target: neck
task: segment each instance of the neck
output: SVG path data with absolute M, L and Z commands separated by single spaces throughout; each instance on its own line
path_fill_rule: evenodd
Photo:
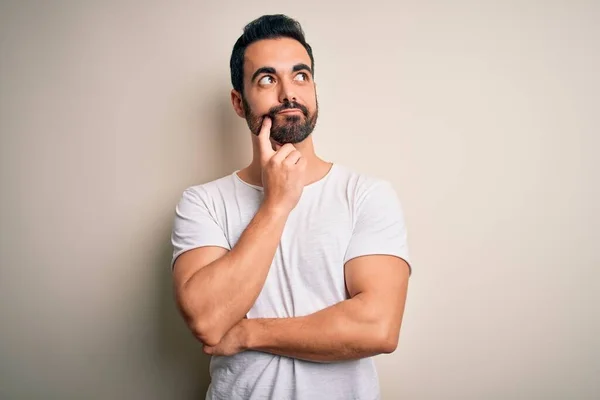
M 331 167 L 332 163 L 325 161 L 316 155 L 312 138 L 312 136 L 308 136 L 304 141 L 294 144 L 294 147 L 301 152 L 303 158 L 307 159 L 307 168 L 306 181 L 303 185 L 308 185 L 321 179 L 328 173 Z M 260 159 L 259 144 L 256 135 L 251 135 L 253 150 L 253 158 L 251 164 L 238 172 L 238 176 L 243 180 L 251 184 L 262 186 L 261 174 L 262 170 Z

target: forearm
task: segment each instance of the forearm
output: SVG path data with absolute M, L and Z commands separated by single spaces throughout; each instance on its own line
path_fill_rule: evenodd
M 279 242 L 287 219 L 287 213 L 265 207 L 261 207 L 240 237 L 235 246 L 225 255 L 199 270 L 183 285 L 182 294 L 185 312 L 194 325 L 194 329 L 205 342 L 217 342 L 234 325 L 242 319 L 252 306 L 262 289 Z
M 313 314 L 307 316 L 291 318 L 261 319 L 252 319 L 241 321 L 245 325 L 248 349 L 317 362 L 330 362 L 357 359 L 368 357 L 378 354 L 392 352 L 396 347 L 399 334 L 384 323 L 381 315 L 368 304 L 368 300 L 358 295 L 353 298 L 339 303 Z

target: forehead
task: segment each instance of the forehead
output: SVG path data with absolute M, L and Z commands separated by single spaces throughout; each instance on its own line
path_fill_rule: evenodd
M 265 67 L 270 67 L 274 68 L 279 72 L 281 71 L 290 72 L 293 66 L 300 63 L 303 63 L 310 66 L 311 62 L 310 58 L 306 50 L 300 42 L 290 38 L 280 38 L 276 39 L 266 39 L 255 42 L 248 46 L 245 52 L 244 61 L 244 76 L 248 79 L 258 68 Z

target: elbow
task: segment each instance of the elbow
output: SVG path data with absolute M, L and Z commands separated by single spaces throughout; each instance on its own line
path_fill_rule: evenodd
M 185 321 L 194 336 L 205 345 L 214 346 L 219 343 L 223 335 L 213 318 L 203 313 L 191 312 L 191 307 L 186 307 L 187 304 L 183 303 L 179 304 Z
M 398 345 L 398 339 L 393 337 L 386 337 L 385 339 L 381 341 L 380 346 L 380 353 L 385 354 L 390 354 L 394 352 L 397 349 Z
M 377 353 L 386 354 L 391 354 L 397 349 L 399 341 L 399 330 L 390 328 L 387 324 L 380 324 L 376 340 L 377 346 Z
M 216 346 L 221 340 L 223 335 L 215 328 L 214 324 L 206 323 L 206 320 L 194 320 L 189 325 L 195 337 L 201 342 L 205 345 L 210 346 Z
M 178 294 L 177 299 L 177 305 L 188 327 L 194 336 L 205 345 L 214 346 L 219 343 L 224 333 L 215 321 L 215 317 L 208 313 L 201 306 L 203 302 L 198 299 L 193 299 L 185 290 L 181 290 Z

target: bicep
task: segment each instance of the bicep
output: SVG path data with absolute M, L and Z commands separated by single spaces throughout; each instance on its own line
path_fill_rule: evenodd
M 403 312 L 407 294 L 409 275 L 409 265 L 405 260 L 399 257 L 390 255 L 368 255 L 354 258 L 345 263 L 345 271 L 346 287 L 351 298 L 359 296 L 380 312 L 382 316 L 401 318 Z
M 201 269 L 227 254 L 229 250 L 225 248 L 217 246 L 205 246 L 186 251 L 178 256 L 174 262 L 173 273 L 173 278 L 176 290 L 183 287 L 188 280 L 197 272 Z

